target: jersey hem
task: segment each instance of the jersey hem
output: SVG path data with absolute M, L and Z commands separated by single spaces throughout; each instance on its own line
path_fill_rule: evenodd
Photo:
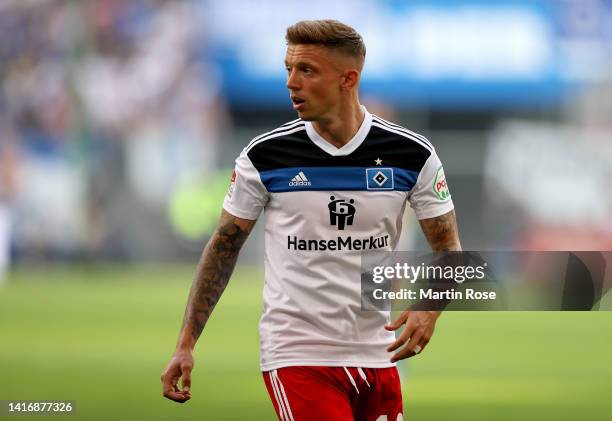
M 451 198 L 449 201 L 440 206 L 430 210 L 421 212 L 415 212 L 415 215 L 418 221 L 419 220 L 437 217 L 447 213 L 454 209 L 454 205 Z
M 298 366 L 316 366 L 339 367 L 349 367 L 372 368 L 387 368 L 396 366 L 396 363 L 392 363 L 388 361 L 381 362 L 379 361 L 346 361 L 312 360 L 305 361 L 301 360 L 296 361 L 290 360 L 282 361 L 267 364 L 260 364 L 260 368 L 262 372 L 269 371 L 285 367 Z
M 236 208 L 230 204 L 226 202 L 223 203 L 223 208 L 229 213 L 236 217 L 244 219 L 253 220 L 257 220 L 259 215 L 260 214 L 252 214 L 248 212 L 246 212 Z

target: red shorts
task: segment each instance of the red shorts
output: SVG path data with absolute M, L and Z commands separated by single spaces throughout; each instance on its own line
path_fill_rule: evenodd
M 264 381 L 280 421 L 354 421 L 397 421 L 403 419 L 403 408 L 400 382 L 397 367 L 380 368 L 331 367 L 292 366 L 269 371 L 263 373 Z

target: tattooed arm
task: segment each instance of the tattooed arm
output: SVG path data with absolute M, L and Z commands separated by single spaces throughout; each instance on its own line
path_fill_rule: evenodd
M 203 251 L 190 292 L 182 326 L 175 352 L 170 362 L 161 376 L 164 397 L 182 403 L 190 399 L 191 373 L 193 366 L 193 349 L 203 329 L 228 282 L 233 271 L 240 250 L 252 229 L 256 221 L 238 218 L 223 210 L 219 225 Z M 178 381 L 182 377 L 183 390 L 178 388 Z
M 418 311 L 411 310 L 402 312 L 394 322 L 384 327 L 388 330 L 396 330 L 404 326 L 402 333 L 397 338 L 387 349 L 388 353 L 394 351 L 403 346 L 391 359 L 392 362 L 411 357 L 423 351 L 432 337 L 437 319 L 440 315 L 441 311 Z M 445 214 L 437 217 L 420 220 L 421 227 L 433 251 L 462 251 L 456 221 L 455 211 L 453 210 Z
M 195 344 L 220 297 L 226 287 L 234 268 L 240 250 L 254 226 L 255 221 L 243 219 L 235 217 L 223 210 L 220 223 L 207 245 L 202 254 L 190 292 L 179 339 L 177 346 L 182 347 L 194 348 Z
M 450 212 L 434 218 L 424 219 L 419 221 L 422 229 L 433 251 L 461 251 L 461 248 L 456 220 L 455 211 L 451 210 Z

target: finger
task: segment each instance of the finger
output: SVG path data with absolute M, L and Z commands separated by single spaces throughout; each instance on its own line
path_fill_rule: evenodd
M 414 351 L 414 350 L 407 347 L 403 347 L 400 351 L 393 355 L 390 361 L 394 363 L 400 360 L 412 357 L 412 356 L 417 355 Z
M 174 385 L 169 392 L 167 397 L 172 400 L 182 403 L 190 399 L 191 397 L 190 393 L 189 392 L 185 392 L 178 389 L 177 385 Z
M 190 398 L 191 397 L 191 393 L 188 391 L 183 391 L 178 388 L 178 386 L 174 386 L 172 391 L 180 395 L 184 398 L 186 397 Z
M 393 363 L 413 356 L 416 355 L 413 350 L 409 349 L 405 347 L 400 350 L 400 351 L 393 355 L 390 361 Z
M 419 352 L 416 354 L 418 354 L 422 353 L 425 349 L 429 342 L 429 340 L 425 335 L 418 345 L 420 348 Z
M 182 366 L 182 380 L 183 392 L 189 392 L 191 388 L 191 370 L 192 370 L 191 366 Z
M 163 396 L 171 400 L 182 403 L 185 402 L 191 398 L 190 393 L 180 392 L 176 387 L 176 383 L 173 384 L 173 379 L 166 376 L 162 377 L 163 391 Z
M 164 397 L 176 402 L 183 403 L 187 401 L 191 398 L 190 394 L 171 390 L 164 393 Z
M 412 357 L 422 352 L 423 346 L 419 344 L 422 343 L 422 339 L 422 335 L 415 333 L 415 337 L 420 336 L 421 340 L 413 341 L 412 339 L 397 353 L 391 358 L 391 362 L 396 362 L 400 360 Z
M 391 352 L 395 350 L 407 342 L 412 335 L 415 329 L 415 326 L 411 324 L 407 324 L 402 332 L 396 340 L 396 341 L 392 343 L 388 348 L 387 346 L 387 352 Z
M 400 314 L 400 315 L 395 321 L 389 324 L 384 326 L 384 328 L 390 331 L 392 331 L 396 330 L 403 325 L 408 317 L 408 313 L 410 312 L 404 312 Z
M 424 331 L 421 329 L 416 329 L 412 336 L 408 342 L 405 346 L 406 349 L 410 351 L 415 355 L 422 351 L 422 347 L 420 345 L 423 339 L 424 335 Z M 419 346 L 419 348 L 416 347 Z

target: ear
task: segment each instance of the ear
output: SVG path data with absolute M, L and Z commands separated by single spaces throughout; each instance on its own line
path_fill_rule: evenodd
M 348 90 L 356 87 L 359 81 L 360 76 L 360 72 L 355 69 L 349 69 L 344 72 L 341 79 L 341 87 Z

